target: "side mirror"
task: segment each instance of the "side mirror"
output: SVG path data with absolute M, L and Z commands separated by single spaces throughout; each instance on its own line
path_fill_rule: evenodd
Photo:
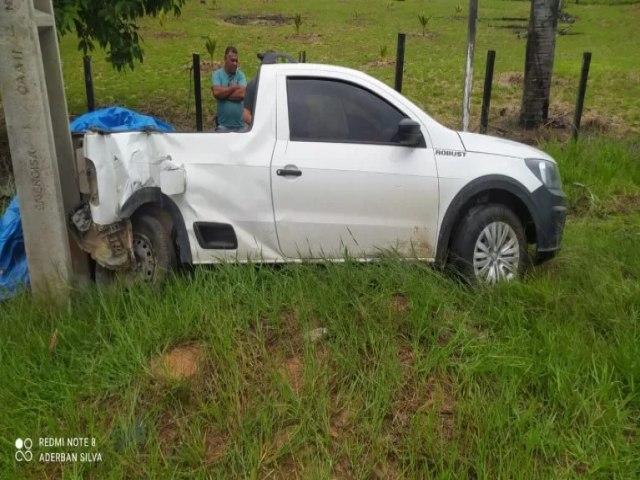
M 424 141 L 420 124 L 414 120 L 408 118 L 404 118 L 399 122 L 397 135 L 398 143 L 405 146 L 416 147 L 421 145 Z

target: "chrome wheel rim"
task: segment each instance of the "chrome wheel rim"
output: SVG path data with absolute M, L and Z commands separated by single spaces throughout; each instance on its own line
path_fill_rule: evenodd
M 146 281 L 152 281 L 157 267 L 157 261 L 154 254 L 151 243 L 146 236 L 138 234 L 134 234 L 133 243 L 133 250 L 136 262 L 135 270 L 136 276 L 145 280 Z
M 520 261 L 520 245 L 515 231 L 509 224 L 502 222 L 492 222 L 483 229 L 476 242 L 473 254 L 473 266 L 476 277 L 490 284 L 494 284 L 504 280 L 509 281 L 517 278 Z

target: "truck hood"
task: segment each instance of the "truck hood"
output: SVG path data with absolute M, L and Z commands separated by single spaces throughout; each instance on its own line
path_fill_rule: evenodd
M 519 158 L 537 158 L 554 161 L 548 154 L 536 148 L 517 142 L 496 137 L 466 132 L 457 132 L 466 150 L 470 152 L 484 153 Z

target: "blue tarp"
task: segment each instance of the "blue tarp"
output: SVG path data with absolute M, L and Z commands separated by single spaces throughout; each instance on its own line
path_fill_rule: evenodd
M 14 197 L 5 213 L 0 220 L 0 301 L 13 296 L 19 290 L 28 286 L 29 282 L 29 276 L 18 201 L 17 197 Z
M 72 133 L 83 133 L 87 131 L 112 132 L 137 131 L 150 131 L 171 132 L 175 131 L 174 127 L 160 120 L 150 116 L 140 114 L 122 107 L 107 107 L 81 115 L 71 122 L 70 127 Z

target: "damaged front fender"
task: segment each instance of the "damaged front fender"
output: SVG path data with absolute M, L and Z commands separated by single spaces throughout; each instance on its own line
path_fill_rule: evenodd
M 133 252 L 133 236 L 131 223 L 129 219 L 124 219 L 108 225 L 98 225 L 93 222 L 89 205 L 84 204 L 72 213 L 70 221 L 70 230 L 74 238 L 82 250 L 88 253 L 99 265 L 112 270 L 128 270 L 135 264 L 135 258 Z

